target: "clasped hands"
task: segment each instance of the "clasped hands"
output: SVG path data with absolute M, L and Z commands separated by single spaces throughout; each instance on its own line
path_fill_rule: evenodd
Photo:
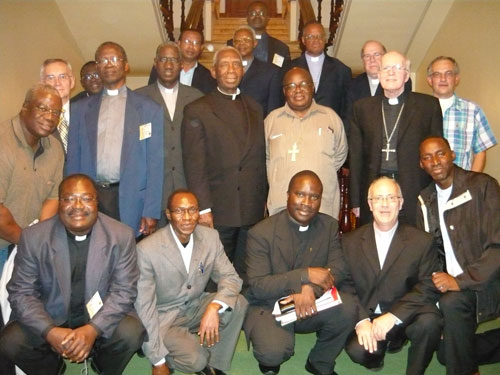
M 377 350 L 377 341 L 386 340 L 387 333 L 393 328 L 396 323 L 396 317 L 390 313 L 386 313 L 371 321 L 367 319 L 359 323 L 356 327 L 356 332 L 359 344 L 363 346 L 368 351 L 372 353 Z
M 296 315 L 298 320 L 306 319 L 317 314 L 316 298 L 312 284 L 319 286 L 325 292 L 333 287 L 334 283 L 334 278 L 329 269 L 320 267 L 308 267 L 308 273 L 309 283 L 302 285 L 300 293 L 292 294 L 280 302 L 280 303 L 284 305 L 294 301 Z
M 46 336 L 47 342 L 51 345 L 54 350 L 65 358 L 77 363 L 84 361 L 89 355 L 98 335 L 96 329 L 89 324 L 87 324 L 75 329 L 56 327 L 50 329 Z

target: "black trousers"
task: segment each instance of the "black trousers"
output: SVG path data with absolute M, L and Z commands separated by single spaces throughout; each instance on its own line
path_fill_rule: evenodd
M 52 350 L 51 346 L 40 336 L 32 332 L 29 328 L 15 321 L 8 324 L 0 334 L 0 353 L 12 361 L 28 375 L 52 375 L 57 374 L 62 364 L 63 359 L 59 354 Z M 133 355 L 142 345 L 145 333 L 144 327 L 136 317 L 125 316 L 118 325 L 112 336 L 108 339 L 101 337 L 97 339 L 91 353 L 92 359 L 98 370 L 107 375 L 121 375 Z
M 354 363 L 358 363 L 368 368 L 374 368 L 379 367 L 384 358 L 387 347 L 389 341 L 398 341 L 407 337 L 411 343 L 408 354 L 406 374 L 411 375 L 422 375 L 432 359 L 433 354 L 439 344 L 442 326 L 442 319 L 436 307 L 434 312 L 431 306 L 426 306 L 426 310 L 416 314 L 412 321 L 406 323 L 398 326 L 394 326 L 386 335 L 386 340 L 377 342 L 377 350 L 370 354 L 363 346 L 359 344 L 355 330 L 351 335 L 347 342 L 345 350 Z
M 115 185 L 108 187 L 104 187 L 97 184 L 97 189 L 99 197 L 98 208 L 99 211 L 119 221 L 120 221 L 119 204 L 119 185 Z
M 14 363 L 6 358 L 2 353 L 1 349 L 0 351 L 0 375 L 15 375 L 15 370 Z M 0 332 L 4 327 L 3 317 L 0 310 Z
M 236 227 L 232 227 L 215 225 L 215 228 L 218 232 L 226 254 L 240 277 L 243 281 L 243 285 L 245 288 L 248 284 L 246 273 L 245 257 L 246 251 L 246 244 L 248 231 L 251 227 L 251 225 Z

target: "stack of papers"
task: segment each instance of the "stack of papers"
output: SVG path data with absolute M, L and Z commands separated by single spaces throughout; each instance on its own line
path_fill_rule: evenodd
M 332 287 L 331 289 L 327 291 L 320 297 L 316 299 L 316 307 L 318 312 L 338 305 L 342 303 L 341 298 L 336 288 Z M 280 307 L 280 302 L 288 297 L 283 297 L 276 301 L 272 313 L 275 317 L 276 321 L 280 322 L 281 326 L 284 326 L 297 320 L 296 312 L 294 308 L 287 312 L 282 314 Z

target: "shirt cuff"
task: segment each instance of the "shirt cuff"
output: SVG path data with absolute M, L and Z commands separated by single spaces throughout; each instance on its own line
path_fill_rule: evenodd
M 166 362 L 165 358 L 162 358 L 162 359 L 158 361 L 158 362 L 153 365 L 155 366 L 159 366 L 165 364 Z
M 226 311 L 229 307 L 227 304 L 219 300 L 215 300 L 215 299 L 211 302 L 213 302 L 217 303 L 221 305 L 221 309 L 219 309 L 218 313 L 220 314 Z
M 396 322 L 395 325 L 401 325 L 403 322 L 396 316 L 390 312 L 387 313 L 391 315 L 395 318 Z
M 366 318 L 360 321 L 355 325 L 355 329 L 357 329 L 358 325 L 359 325 L 365 321 L 368 321 L 366 320 L 370 321 L 370 318 Z
M 208 209 L 204 209 L 200 211 L 199 212 L 200 216 L 201 215 L 212 212 L 211 209 L 212 208 L 206 208 Z

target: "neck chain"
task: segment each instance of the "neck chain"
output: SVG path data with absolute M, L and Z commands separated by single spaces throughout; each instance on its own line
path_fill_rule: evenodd
M 403 103 L 395 123 L 394 128 L 393 128 L 391 133 L 389 137 L 387 127 L 385 116 L 385 113 L 383 104 L 383 100 L 382 102 L 382 114 L 384 129 L 387 142 L 387 144 L 390 144 L 392 138 L 397 127 L 399 123 L 399 121 L 405 105 L 405 103 Z

